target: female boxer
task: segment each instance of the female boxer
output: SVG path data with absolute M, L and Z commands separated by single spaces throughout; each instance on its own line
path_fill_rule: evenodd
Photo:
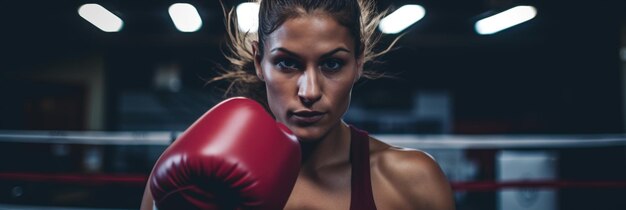
M 228 57 L 234 66 L 215 80 L 228 80 L 232 82 L 228 92 L 233 95 L 242 95 L 255 99 L 265 105 L 271 112 L 276 120 L 286 125 L 300 141 L 303 154 L 301 167 L 294 187 L 284 209 L 410 209 L 449 210 L 455 208 L 449 184 L 436 162 L 425 152 L 395 147 L 369 136 L 366 132 L 352 126 L 342 120 L 350 104 L 352 87 L 359 79 L 376 77 L 378 73 L 362 68 L 380 54 L 372 51 L 377 37 L 373 35 L 381 16 L 374 13 L 373 4 L 366 0 L 264 0 L 260 2 L 259 29 L 257 34 L 238 33 L 233 24 L 229 24 L 232 52 Z M 147 192 L 141 209 L 150 209 L 150 196 Z M 229 17 L 230 23 L 236 23 L 235 19 Z

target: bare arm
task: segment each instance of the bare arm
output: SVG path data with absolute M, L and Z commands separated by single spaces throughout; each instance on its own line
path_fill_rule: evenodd
M 438 164 L 428 155 L 425 156 L 429 157 L 424 161 L 424 174 L 422 174 L 425 182 L 421 183 L 423 186 L 423 188 L 414 188 L 413 192 L 415 196 L 420 196 L 426 200 L 431 202 L 425 202 L 425 209 L 442 210 L 451 210 L 455 209 L 453 194 L 447 178 L 440 168 Z
M 150 184 L 146 184 L 143 197 L 141 204 L 140 210 L 153 210 L 153 200 L 152 195 L 150 191 L 149 185 Z M 150 179 L 151 178 L 149 178 L 147 183 L 149 183 Z
M 388 155 L 385 168 L 388 170 L 388 179 L 401 197 L 400 199 L 404 205 L 413 209 L 440 210 L 454 210 L 455 206 L 452 191 L 445 175 L 431 156 L 422 151 L 408 150 L 395 150 Z

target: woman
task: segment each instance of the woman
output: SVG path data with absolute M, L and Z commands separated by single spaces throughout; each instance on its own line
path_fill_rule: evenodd
M 277 119 L 294 132 L 303 147 L 302 165 L 294 188 L 284 209 L 414 209 L 445 210 L 454 209 L 454 203 L 448 182 L 436 162 L 425 152 L 394 147 L 369 136 L 365 132 L 347 124 L 342 118 L 349 106 L 352 88 L 359 79 L 376 77 L 377 73 L 364 70 L 363 66 L 378 55 L 372 51 L 375 38 L 374 31 L 381 16 L 374 16 L 372 3 L 364 0 L 265 0 L 260 2 L 259 31 L 255 38 L 231 29 L 232 53 L 229 57 L 234 67 L 216 80 L 227 79 L 232 81 L 229 92 L 235 95 L 245 95 L 263 103 Z

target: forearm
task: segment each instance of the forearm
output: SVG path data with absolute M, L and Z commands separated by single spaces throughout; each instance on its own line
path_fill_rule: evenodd
M 153 210 L 153 200 L 148 183 L 145 188 L 143 198 L 141 204 L 140 210 Z M 148 178 L 148 182 L 149 184 L 149 180 Z

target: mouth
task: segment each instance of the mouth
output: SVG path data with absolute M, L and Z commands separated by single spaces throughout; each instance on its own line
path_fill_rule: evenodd
M 291 119 L 295 124 L 300 125 L 310 125 L 314 124 L 318 122 L 323 118 L 326 113 L 317 111 L 309 110 L 296 110 L 298 111 L 291 112 L 289 115 Z

